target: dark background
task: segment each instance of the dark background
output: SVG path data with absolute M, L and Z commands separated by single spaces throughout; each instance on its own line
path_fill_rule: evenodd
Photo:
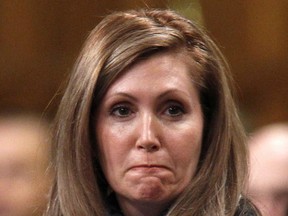
M 0 0 L 0 111 L 18 110 L 42 113 L 51 116 L 55 114 L 62 92 L 58 92 L 69 73 L 84 41 L 90 31 L 101 19 L 106 14 L 115 10 L 122 10 L 143 7 L 170 7 L 191 18 L 195 19 L 206 27 L 209 34 L 220 47 L 230 64 L 235 80 L 241 117 L 248 131 L 269 123 L 288 120 L 288 0 L 234 0 L 211 1 L 180 0 L 176 1 L 134 0 L 68 0 Z

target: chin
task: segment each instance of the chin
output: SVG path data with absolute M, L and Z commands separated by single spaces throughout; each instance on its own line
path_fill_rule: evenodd
M 168 189 L 170 189 L 168 186 L 167 188 L 161 184 L 155 184 L 155 182 L 150 182 L 150 183 L 138 185 L 136 188 L 134 188 L 132 192 L 133 192 L 132 196 L 134 199 L 134 200 L 146 202 L 152 202 L 156 203 L 160 202 L 161 203 L 170 202 L 170 201 L 175 199 L 179 194 L 174 193 Z

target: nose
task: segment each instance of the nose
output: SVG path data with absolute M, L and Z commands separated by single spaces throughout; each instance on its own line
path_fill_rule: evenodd
M 159 128 L 160 127 L 155 116 L 151 115 L 153 114 L 145 114 L 141 117 L 142 119 L 143 120 L 139 121 L 138 134 L 139 134 L 136 142 L 136 148 L 140 150 L 143 150 L 149 152 L 154 152 L 159 150 L 161 146 L 161 145 L 158 134 Z

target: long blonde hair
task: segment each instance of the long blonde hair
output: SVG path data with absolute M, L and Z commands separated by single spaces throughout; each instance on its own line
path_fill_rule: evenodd
M 148 9 L 144 10 L 121 12 L 113 13 L 102 20 L 90 34 L 79 56 L 59 108 L 56 120 L 54 139 L 55 148 L 53 163 L 56 172 L 54 185 L 51 192 L 50 203 L 47 210 L 47 215 L 60 216 L 60 215 L 77 216 L 105 215 L 105 195 L 107 191 L 107 184 L 103 175 L 97 159 L 97 138 L 93 132 L 93 114 L 111 83 L 128 67 L 135 63 L 143 56 L 147 57 L 159 52 L 170 50 L 181 49 L 185 51 L 198 66 L 198 75 L 190 73 L 198 87 L 205 119 L 205 126 L 201 154 L 196 174 L 185 191 L 171 207 L 167 215 L 173 216 L 210 215 L 216 216 L 233 215 L 236 210 L 247 172 L 247 163 L 245 141 L 245 135 L 236 110 L 230 88 L 230 76 L 228 67 L 221 53 L 207 34 L 193 23 L 174 12 L 169 10 Z

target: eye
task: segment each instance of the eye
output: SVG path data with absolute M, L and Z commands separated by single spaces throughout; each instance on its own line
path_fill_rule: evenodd
M 164 114 L 170 117 L 180 117 L 184 114 L 184 110 L 183 106 L 179 105 L 170 105 L 165 109 Z
M 110 112 L 111 115 L 119 118 L 125 118 L 131 116 L 133 114 L 132 110 L 129 106 L 125 105 L 117 105 L 113 107 L 112 108 Z

